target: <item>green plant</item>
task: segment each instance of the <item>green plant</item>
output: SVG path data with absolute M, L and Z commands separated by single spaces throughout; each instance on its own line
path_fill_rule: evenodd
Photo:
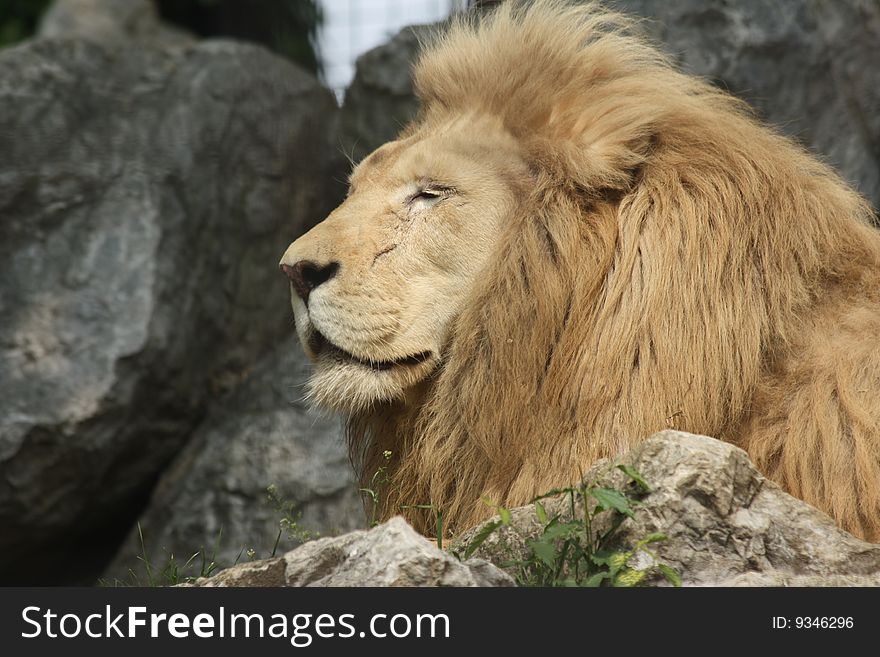
M 415 508 L 429 510 L 433 510 L 435 519 L 435 534 L 437 547 L 442 550 L 443 548 L 443 511 L 432 504 L 422 504 L 420 505 L 409 505 L 400 508 Z
M 166 552 L 167 556 L 161 565 L 154 564 L 148 557 L 143 533 L 140 523 L 136 524 L 141 553 L 137 556 L 140 568 L 127 568 L 127 576 L 124 580 L 116 579 L 112 582 L 104 579 L 98 579 L 99 586 L 131 586 L 146 587 L 169 586 L 192 582 L 203 577 L 209 577 L 223 567 L 217 561 L 217 554 L 222 538 L 222 526 L 219 531 L 210 555 L 204 547 L 194 552 L 185 560 L 181 562 L 172 552 Z M 244 551 L 243 547 L 234 563 L 238 563 Z
M 127 576 L 124 580 L 116 579 L 112 582 L 99 578 L 98 584 L 104 586 L 173 586 L 178 584 L 192 582 L 199 578 L 210 577 L 220 570 L 238 564 L 244 555 L 250 560 L 261 558 L 260 553 L 253 547 L 242 546 L 233 562 L 224 564 L 217 560 L 223 537 L 223 527 L 219 530 L 210 553 L 203 547 L 193 552 L 184 560 L 178 559 L 174 553 L 165 551 L 166 557 L 160 564 L 153 563 L 149 558 L 142 528 L 138 522 L 137 531 L 141 551 L 137 556 L 138 565 L 127 569 Z M 303 527 L 300 522 L 302 513 L 296 510 L 296 504 L 284 498 L 274 484 L 266 488 L 267 500 L 274 510 L 281 514 L 278 524 L 278 531 L 271 551 L 266 557 L 275 557 L 283 536 L 298 544 L 317 538 L 319 534 Z
M 297 503 L 288 500 L 280 495 L 276 486 L 272 484 L 266 488 L 268 502 L 280 515 L 278 532 L 270 556 L 275 557 L 282 536 L 286 534 L 287 538 L 298 544 L 304 543 L 319 537 L 319 533 L 304 528 L 300 523 L 303 513 L 297 509 Z M 252 558 L 256 557 L 256 552 L 251 548 L 247 555 Z
M 661 533 L 648 534 L 629 549 L 612 548 L 613 535 L 625 519 L 634 517 L 638 502 L 624 491 L 601 486 L 589 482 L 575 486 L 551 490 L 533 500 L 536 515 L 542 526 L 541 535 L 526 542 L 528 552 L 524 557 L 500 565 L 515 572 L 518 584 L 522 586 L 637 586 L 650 574 L 657 572 L 676 587 L 681 585 L 680 575 L 672 568 L 663 563 L 648 546 L 667 538 Z M 497 530 L 512 523 L 510 511 L 502 507 L 497 507 L 499 517 L 483 525 L 471 539 L 460 556 L 466 560 Z M 641 474 L 629 465 L 614 466 L 625 474 L 638 493 L 648 493 L 650 489 Z M 567 513 L 548 514 L 544 500 L 560 497 L 567 500 Z M 652 565 L 644 569 L 638 569 L 630 565 L 638 553 L 649 555 Z M 600 523 L 600 513 L 605 516 Z
M 359 488 L 362 495 L 366 496 L 370 503 L 370 520 L 369 527 L 376 527 L 379 523 L 378 516 L 379 512 L 382 492 L 390 483 L 390 479 L 388 473 L 388 466 L 392 457 L 392 452 L 386 449 L 382 455 L 384 460 L 383 464 L 379 466 L 373 475 L 369 487 Z
M 378 515 L 381 504 L 382 493 L 391 482 L 388 469 L 392 455 L 392 451 L 386 450 L 382 454 L 384 463 L 378 467 L 371 479 L 369 487 L 360 488 L 359 491 L 369 500 L 370 512 L 370 518 L 369 527 L 376 527 L 379 523 Z M 433 504 L 402 505 L 400 509 L 421 509 L 434 511 L 437 548 L 443 549 L 443 535 L 444 529 L 443 512 Z

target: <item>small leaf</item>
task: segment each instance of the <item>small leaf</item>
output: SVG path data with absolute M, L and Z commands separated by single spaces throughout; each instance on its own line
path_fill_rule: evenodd
M 675 587 L 681 587 L 682 583 L 679 573 L 671 567 L 665 564 L 657 564 L 658 569 L 667 580 Z
M 554 521 L 547 525 L 542 535 L 543 540 L 551 541 L 562 538 L 566 538 L 578 535 L 582 531 L 583 527 L 580 523 L 576 522 L 566 523 L 559 523 Z
M 636 546 L 637 548 L 642 546 L 661 541 L 664 541 L 668 539 L 667 535 L 660 533 L 652 533 L 639 540 Z
M 591 561 L 597 565 L 609 565 L 610 559 L 614 553 L 606 550 L 594 552 L 590 557 Z
M 633 587 L 638 585 L 645 577 L 646 572 L 627 568 L 623 570 L 614 578 L 613 582 L 614 586 L 627 587 Z
M 587 587 L 596 587 L 600 586 L 602 582 L 610 577 L 610 574 L 606 572 L 601 572 L 593 575 L 587 579 L 582 583 L 582 586 Z
M 498 507 L 498 513 L 500 517 L 500 520 L 503 525 L 509 525 L 511 522 L 511 514 L 510 510 L 504 507 Z
M 603 510 L 613 509 L 629 517 L 633 517 L 633 512 L 630 506 L 629 501 L 623 494 L 616 490 L 607 488 L 594 488 L 590 490 L 591 497 L 595 498 Z
M 493 520 L 483 525 L 475 534 L 465 549 L 463 555 L 463 559 L 466 560 L 480 547 L 493 532 L 499 528 L 502 524 L 500 520 Z
M 549 568 L 555 567 L 557 553 L 556 550 L 556 546 L 552 543 L 535 540 L 530 540 L 527 543 L 535 556 Z
M 560 495 L 568 493 L 569 494 L 573 493 L 576 489 L 570 487 L 568 488 L 555 488 L 548 491 L 536 497 L 531 500 L 533 502 L 552 497 L 556 497 Z
M 643 477 L 632 465 L 620 464 L 616 467 L 623 472 L 644 492 L 651 492 L 651 489 Z
M 548 521 L 548 517 L 544 506 L 541 502 L 536 500 L 534 503 L 536 515 L 541 523 L 546 525 Z
M 618 552 L 602 551 L 591 554 L 591 560 L 598 565 L 604 565 L 608 567 L 612 575 L 625 566 L 628 559 L 632 556 L 632 552 Z
M 624 567 L 627 561 L 631 556 L 632 552 L 618 552 L 613 554 L 609 560 L 609 566 L 611 567 L 612 571 L 616 571 Z

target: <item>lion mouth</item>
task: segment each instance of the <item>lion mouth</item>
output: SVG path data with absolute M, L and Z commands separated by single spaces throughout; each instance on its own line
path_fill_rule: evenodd
M 315 355 L 326 354 L 341 362 L 351 362 L 375 371 L 385 371 L 400 366 L 413 366 L 421 364 L 431 357 L 432 351 L 425 351 L 395 359 L 385 360 L 364 359 L 344 350 L 333 343 L 317 330 L 313 328 L 309 341 L 309 346 Z

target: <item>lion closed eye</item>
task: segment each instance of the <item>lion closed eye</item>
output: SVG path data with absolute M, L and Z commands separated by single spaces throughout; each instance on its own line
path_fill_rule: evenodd
M 426 48 L 414 74 L 423 112 L 399 140 L 383 146 L 356 167 L 349 196 L 326 220 L 290 246 L 280 262 L 291 283 L 296 330 L 315 367 L 308 391 L 314 402 L 347 412 L 353 452 L 366 479 L 386 464 L 392 484 L 381 501 L 384 517 L 402 512 L 421 531 L 431 531 L 430 513 L 413 505 L 433 504 L 452 531 L 466 529 L 489 514 L 483 497 L 508 506 L 523 503 L 545 490 L 574 481 L 595 459 L 611 456 L 667 426 L 726 439 L 744 447 L 763 471 L 793 494 L 831 513 L 843 527 L 862 537 L 880 540 L 880 233 L 869 225 L 872 210 L 833 171 L 751 117 L 738 100 L 677 70 L 636 35 L 625 18 L 598 9 L 545 0 L 525 6 L 509 2 L 481 22 L 459 21 Z

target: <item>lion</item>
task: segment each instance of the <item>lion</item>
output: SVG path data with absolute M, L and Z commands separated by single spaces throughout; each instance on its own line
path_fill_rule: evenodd
M 459 18 L 425 47 L 413 74 L 422 111 L 398 139 L 380 147 L 353 168 L 348 196 L 328 218 L 289 246 L 280 263 L 290 282 L 296 333 L 315 366 L 307 390 L 313 403 L 347 413 L 352 456 L 366 486 L 378 471 L 390 482 L 377 504 L 380 519 L 401 513 L 422 533 L 431 534 L 439 512 L 449 533 L 461 532 L 494 513 L 484 500 L 507 506 L 522 505 L 551 488 L 574 482 L 595 460 L 619 455 L 658 430 L 672 428 L 716 437 L 742 447 L 766 475 L 789 493 L 829 513 L 841 527 L 866 540 L 880 540 L 880 232 L 871 225 L 873 210 L 833 170 L 755 118 L 743 101 L 678 70 L 622 16 L 596 7 L 541 0 L 506 4 L 484 18 Z

